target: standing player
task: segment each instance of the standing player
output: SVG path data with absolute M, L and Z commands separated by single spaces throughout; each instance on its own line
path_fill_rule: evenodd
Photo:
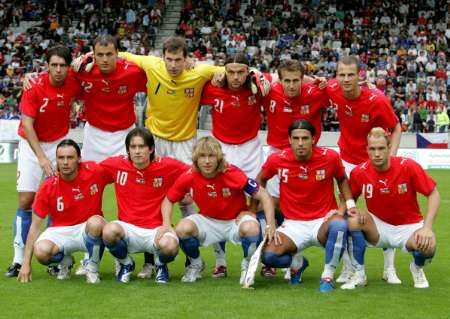
M 117 275 L 117 280 L 124 283 L 129 282 L 134 268 L 134 262 L 128 253 L 143 252 L 155 254 L 156 270 L 155 282 L 160 283 L 168 283 L 169 275 L 166 264 L 174 259 L 178 251 L 178 239 L 174 233 L 162 226 L 163 220 L 161 213 L 161 203 L 168 189 L 182 173 L 187 170 L 188 166 L 174 159 L 166 157 L 161 158 L 155 156 L 155 145 L 153 137 L 146 128 L 136 128 L 128 133 L 125 143 L 128 156 L 111 157 L 100 163 L 109 176 L 109 182 L 114 182 L 115 189 L 118 206 L 118 220 L 108 223 L 105 227 L 103 233 L 103 239 L 110 252 L 120 263 L 120 269 Z
M 351 173 L 350 184 L 353 195 L 357 198 L 362 194 L 365 199 L 368 212 L 359 211 L 351 214 L 348 220 L 350 233 L 351 244 L 349 251 L 354 266 L 356 270 L 351 280 L 342 286 L 343 289 L 352 289 L 366 284 L 367 278 L 364 269 L 364 256 L 366 241 L 375 247 L 388 248 L 399 248 L 412 253 L 413 261 L 410 266 L 415 288 L 428 288 L 429 284 L 423 270 L 425 263 L 433 258 L 436 247 L 436 239 L 432 229 L 438 210 L 440 198 L 435 181 L 423 170 L 419 164 L 410 159 L 390 155 L 390 140 L 384 129 L 377 127 L 371 130 L 367 137 L 369 160 L 358 166 Z M 417 200 L 417 191 L 427 197 L 427 213 L 425 221 L 421 214 Z
M 17 187 L 19 203 L 14 222 L 14 261 L 5 274 L 8 278 L 17 276 L 23 261 L 25 243 L 31 223 L 31 207 L 42 176 L 51 176 L 55 174 L 54 164 L 57 144 L 66 136 L 69 130 L 71 104 L 76 96 L 80 94 L 80 86 L 74 79 L 67 77 L 71 59 L 71 55 L 68 48 L 61 46 L 55 46 L 47 50 L 48 73 L 40 74 L 31 90 L 24 90 L 20 106 L 22 115 L 19 131 L 19 151 L 17 173 Z
M 103 228 L 106 223 L 102 216 L 101 207 L 105 180 L 101 169 L 93 162 L 80 163 L 80 148 L 73 140 L 65 139 L 58 144 L 56 150 L 56 156 L 58 175 L 49 178 L 41 185 L 32 208 L 34 213 L 30 230 L 26 244 L 25 255 L 22 267 L 18 275 L 18 280 L 22 282 L 28 282 L 32 280 L 31 267 L 31 261 L 33 252 L 40 263 L 45 265 L 58 264 L 59 270 L 57 274 L 57 279 L 68 279 L 73 262 L 72 253 L 76 251 L 87 251 L 89 255 L 86 277 L 88 283 L 96 283 L 100 282 L 98 270 L 104 247 L 101 237 Z M 41 225 L 47 215 L 51 220 L 49 227 L 39 236 Z
M 334 192 L 333 181 L 336 180 L 339 188 L 349 206 L 353 209 L 355 205 L 351 195 L 344 168 L 338 154 L 332 150 L 314 146 L 315 132 L 314 126 L 308 120 L 296 120 L 289 126 L 288 133 L 291 148 L 270 155 L 256 179 L 263 185 L 273 176 L 278 175 L 280 179 L 280 207 L 285 217 L 285 221 L 277 230 L 282 245 L 269 244 L 264 250 L 262 259 L 265 264 L 272 267 L 281 268 L 290 267 L 291 274 L 290 281 L 294 285 L 300 283 L 303 272 L 309 264 L 307 259 L 301 256 L 302 251 L 311 246 L 321 246 L 325 248 L 325 266 L 321 277 L 320 286 L 320 292 L 328 292 L 334 290 L 333 277 L 341 256 L 345 248 L 347 227 L 342 211 L 338 212 Z
M 202 97 L 200 104 L 205 105 L 212 106 L 212 134 L 220 143 L 225 157 L 229 163 L 234 165 L 241 169 L 245 174 L 251 178 L 255 178 L 262 164 L 263 156 L 261 143 L 258 137 L 258 133 L 261 122 L 261 95 L 252 93 L 247 84 L 251 79 L 249 72 L 249 62 L 245 54 L 240 53 L 228 57 L 225 64 L 225 85 L 221 87 L 214 86 L 211 82 L 207 84 L 203 90 Z M 225 251 L 225 243 L 220 243 L 216 251 L 220 249 L 213 274 L 213 277 L 225 277 L 227 273 L 225 254 L 220 252 Z
M 333 106 L 337 108 L 337 112 L 341 131 L 338 144 L 343 162 L 348 177 L 352 169 L 357 165 L 367 160 L 367 135 L 373 127 L 379 126 L 392 133 L 392 145 L 390 150 L 392 155 L 395 155 L 399 146 L 401 134 L 401 127 L 398 119 L 394 112 L 389 99 L 378 90 L 372 90 L 364 86 L 359 86 L 359 60 L 354 56 L 345 56 L 338 62 L 337 69 L 337 79 L 329 81 L 326 90 L 328 96 Z M 384 256 L 385 260 L 384 266 L 383 279 L 392 284 L 397 284 L 401 283 L 396 274 L 394 263 L 394 250 L 385 250 Z M 348 255 L 345 253 L 343 270 L 336 282 L 345 282 L 349 280 L 353 272 L 351 265 L 348 259 Z
M 199 245 L 205 246 L 229 240 L 235 243 L 241 242 L 244 255 L 241 265 L 241 273 L 240 282 L 243 283 L 250 259 L 260 239 L 260 229 L 258 221 L 248 209 L 246 202 L 246 194 L 262 202 L 266 214 L 268 236 L 271 241 L 275 230 L 274 211 L 272 202 L 268 193 L 253 180 L 249 178 L 237 167 L 226 163 L 219 142 L 212 137 L 203 137 L 197 142 L 193 152 L 193 168 L 180 177 L 169 191 L 162 205 L 162 212 L 165 226 L 170 229 L 173 204 L 183 198 L 186 193 L 190 192 L 201 213 L 191 215 L 182 219 L 176 227 L 177 234 L 180 239 L 180 246 L 190 261 L 181 280 L 185 282 L 194 282 L 201 277 L 201 273 L 205 264 L 200 256 Z

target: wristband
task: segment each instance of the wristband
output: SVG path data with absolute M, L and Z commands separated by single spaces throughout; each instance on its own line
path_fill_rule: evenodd
M 351 209 L 356 207 L 355 201 L 353 199 L 350 199 L 346 200 L 346 205 L 347 209 Z

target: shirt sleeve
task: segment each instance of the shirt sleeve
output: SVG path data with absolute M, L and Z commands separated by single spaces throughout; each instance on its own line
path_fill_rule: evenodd
M 337 180 L 342 180 L 346 175 L 345 169 L 342 163 L 342 161 L 338 153 L 332 150 L 328 150 L 333 153 L 333 162 L 334 166 L 333 171 L 334 175 Z
M 277 170 L 276 165 L 275 166 L 277 156 L 276 154 L 271 154 L 263 165 L 261 170 L 263 178 L 267 180 L 271 178 L 275 175 L 277 174 Z
M 102 176 L 102 178 L 105 184 L 110 184 L 114 182 L 115 178 L 115 171 L 113 164 L 114 159 L 112 158 L 108 158 L 99 163 L 98 168 L 99 172 Z
M 213 105 L 213 87 L 211 83 L 209 83 L 203 88 L 202 95 L 200 105 L 211 106 Z
M 194 69 L 195 69 L 198 74 L 204 78 L 209 79 L 207 80 L 212 80 L 214 74 L 217 73 L 221 73 L 225 72 L 225 68 L 223 67 L 216 66 L 205 64 L 197 64 Z
M 31 88 L 31 89 L 23 91 L 23 95 L 21 101 L 20 107 L 21 113 L 32 118 L 36 118 L 38 107 L 38 101 L 37 101 L 34 88 Z
M 355 200 L 361 195 L 361 187 L 360 183 L 358 179 L 357 173 L 358 169 L 356 168 L 352 170 L 352 171 L 350 174 L 349 184 L 352 195 Z
M 36 194 L 36 196 L 32 206 L 32 211 L 39 217 L 43 219 L 44 218 L 50 213 L 50 206 L 48 192 L 48 184 L 44 182 L 41 186 Z
M 180 176 L 175 182 L 173 186 L 169 189 L 167 194 L 167 198 L 173 203 L 177 202 L 183 199 L 186 193 L 189 193 L 191 184 L 192 176 L 191 172 L 186 172 L 186 173 Z
M 393 108 L 389 100 L 384 96 L 380 96 L 378 102 L 376 106 L 377 113 L 377 117 L 376 126 L 379 126 L 384 128 L 385 129 L 390 130 L 394 129 L 397 124 L 399 121 L 397 117 L 394 112 Z
M 431 176 L 427 174 L 423 168 L 417 163 L 411 160 L 408 160 L 408 167 L 411 171 L 412 178 L 412 182 L 416 190 L 420 193 L 426 196 L 430 195 L 435 188 L 436 187 L 436 183 Z
M 142 69 L 151 68 L 159 62 L 163 60 L 160 57 L 150 56 L 137 55 L 127 52 L 119 52 L 119 57 L 132 62 L 139 66 Z

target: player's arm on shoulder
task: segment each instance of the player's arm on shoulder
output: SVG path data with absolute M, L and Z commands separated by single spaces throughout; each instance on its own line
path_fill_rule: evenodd
M 150 69 L 154 67 L 155 64 L 163 60 L 161 58 L 154 56 L 148 56 L 138 55 L 127 52 L 119 52 L 118 56 L 123 59 L 134 63 L 143 69 Z
M 43 170 L 46 176 L 52 176 L 56 174 L 56 171 L 51 162 L 47 157 L 40 144 L 36 132 L 34 128 L 34 118 L 23 114 L 22 117 L 22 125 L 25 135 L 25 137 L 37 158 L 40 166 Z
M 18 275 L 17 280 L 22 283 L 32 282 L 32 273 L 31 262 L 33 253 L 34 245 L 40 233 L 41 226 L 44 219 L 35 214 L 32 214 L 32 221 L 28 235 L 25 247 L 24 258 L 21 269 Z

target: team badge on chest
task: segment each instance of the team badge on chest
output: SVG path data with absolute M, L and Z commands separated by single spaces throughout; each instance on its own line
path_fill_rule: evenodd
M 161 177 L 155 177 L 153 180 L 153 186 L 154 188 L 158 188 L 162 187 L 163 183 L 163 178 Z
M 98 188 L 97 184 L 92 184 L 90 187 L 90 195 L 92 196 L 96 194 L 97 192 L 98 194 Z
M 305 114 L 309 114 L 310 112 L 310 106 L 308 105 L 302 105 L 300 109 L 300 114 L 305 115 Z
M 407 193 L 408 189 L 407 188 L 407 183 L 400 183 L 402 184 L 398 184 L 398 192 L 399 194 L 403 194 Z
M 365 123 L 369 122 L 370 118 L 369 114 L 367 114 L 363 113 L 362 115 L 361 113 L 361 122 Z
M 231 192 L 229 188 L 223 188 L 222 191 L 222 195 L 225 199 L 226 198 L 231 196 Z
M 326 175 L 326 170 L 324 169 L 318 169 L 320 170 L 316 170 L 316 177 L 315 175 L 316 181 L 320 181 L 325 179 Z
M 256 104 L 256 97 L 253 95 L 252 95 L 248 97 L 248 102 L 247 100 L 248 105 L 252 105 Z
M 194 88 L 187 88 L 183 91 L 185 92 L 185 97 L 193 97 L 194 95 Z
M 127 93 L 128 89 L 126 85 L 121 85 L 123 86 L 120 86 L 118 90 L 118 94 L 122 95 Z

